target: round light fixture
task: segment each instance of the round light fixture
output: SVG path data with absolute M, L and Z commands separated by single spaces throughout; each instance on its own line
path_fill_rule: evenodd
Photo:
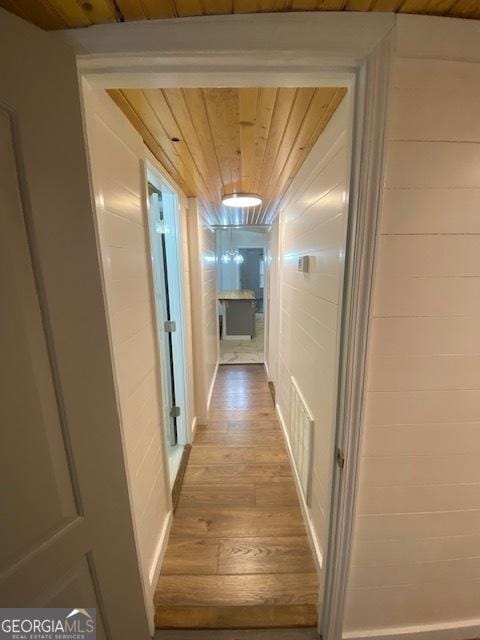
M 224 194 L 222 198 L 222 202 L 225 206 L 232 207 L 244 208 L 256 206 L 262 204 L 262 199 L 259 195 L 251 193 L 231 193 L 227 194 Z
M 233 262 L 238 265 L 243 263 L 244 262 L 244 258 L 243 255 L 238 252 L 233 256 Z
M 230 253 L 228 252 L 222 253 L 221 260 L 223 264 L 228 264 L 232 261 L 232 257 Z

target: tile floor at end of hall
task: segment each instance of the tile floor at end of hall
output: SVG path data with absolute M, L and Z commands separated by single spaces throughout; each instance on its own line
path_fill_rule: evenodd
M 213 394 L 208 425 L 198 427 L 187 468 L 177 510 L 174 515 L 172 530 L 155 595 L 155 620 L 157 628 L 226 628 L 313 627 L 317 620 L 318 576 L 299 504 L 290 464 L 268 386 L 264 365 L 227 365 L 220 367 Z
M 255 321 L 255 336 L 250 340 L 230 340 L 220 339 L 220 365 L 231 364 L 256 364 L 264 362 L 264 313 L 257 313 Z

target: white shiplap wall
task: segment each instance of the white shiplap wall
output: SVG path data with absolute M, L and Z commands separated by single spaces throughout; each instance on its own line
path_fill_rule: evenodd
M 265 322 L 265 361 L 269 380 L 273 382 L 275 386 L 278 386 L 278 342 L 280 314 L 279 309 L 280 292 L 279 287 L 279 238 L 280 226 L 278 215 L 269 229 L 267 237 L 266 294 L 267 298 Z
M 217 269 L 215 231 L 208 223 L 198 202 L 195 198 L 189 198 L 188 222 L 192 316 L 193 357 L 195 376 L 195 406 L 198 423 L 203 423 L 207 422 L 209 403 L 218 366 L 219 358 L 217 279 Z
M 480 623 L 480 114 L 480 64 L 450 59 L 462 56 L 462 39 L 472 52 L 473 36 L 463 33 L 462 21 L 439 21 L 419 18 L 400 22 L 399 43 L 410 56 L 417 45 L 425 49 L 428 59 L 395 58 L 387 149 L 386 176 L 377 259 L 368 368 L 368 381 L 357 512 L 345 624 L 345 631 L 352 637 L 427 631 L 433 637 L 477 637 L 472 628 Z M 476 27 L 476 43 L 480 42 L 480 27 Z M 414 47 L 412 33 L 418 38 Z
M 270 345 L 268 359 L 276 373 L 277 404 L 286 426 L 290 420 L 291 379 L 293 375 L 315 421 L 313 453 L 310 518 L 313 524 L 316 544 L 321 556 L 325 556 L 327 542 L 332 465 L 338 354 L 338 335 L 340 318 L 347 220 L 347 190 L 349 171 L 350 127 L 350 101 L 346 97 L 320 137 L 314 148 L 292 183 L 286 204 L 282 209 L 280 219 L 280 267 L 278 278 L 279 303 L 275 289 L 271 293 L 272 319 L 271 335 L 276 336 L 275 316 L 278 312 L 279 336 L 277 345 Z M 297 272 L 297 259 L 303 255 L 309 255 L 309 273 Z M 275 251 L 275 239 L 271 246 Z
M 162 430 L 161 400 L 156 358 L 156 331 L 153 312 L 153 300 L 150 284 L 150 263 L 145 224 L 144 183 L 142 164 L 146 154 L 142 139 L 120 111 L 102 90 L 95 91 L 85 83 L 85 95 L 87 130 L 96 209 L 100 258 L 102 267 L 112 355 L 122 429 L 122 433 L 137 547 L 144 580 L 146 601 L 153 621 L 152 594 L 171 506 L 169 482 Z

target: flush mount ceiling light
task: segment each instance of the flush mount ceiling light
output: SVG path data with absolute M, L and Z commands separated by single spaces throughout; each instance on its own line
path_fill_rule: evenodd
M 223 195 L 222 202 L 225 206 L 232 207 L 244 208 L 256 206 L 262 204 L 262 199 L 259 195 L 251 193 L 229 193 Z

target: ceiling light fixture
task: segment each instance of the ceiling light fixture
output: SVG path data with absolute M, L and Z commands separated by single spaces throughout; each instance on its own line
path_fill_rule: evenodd
M 244 208 L 256 206 L 262 204 L 262 199 L 259 195 L 251 193 L 229 193 L 223 195 L 222 199 L 222 203 L 226 206 L 231 207 L 235 207 Z

